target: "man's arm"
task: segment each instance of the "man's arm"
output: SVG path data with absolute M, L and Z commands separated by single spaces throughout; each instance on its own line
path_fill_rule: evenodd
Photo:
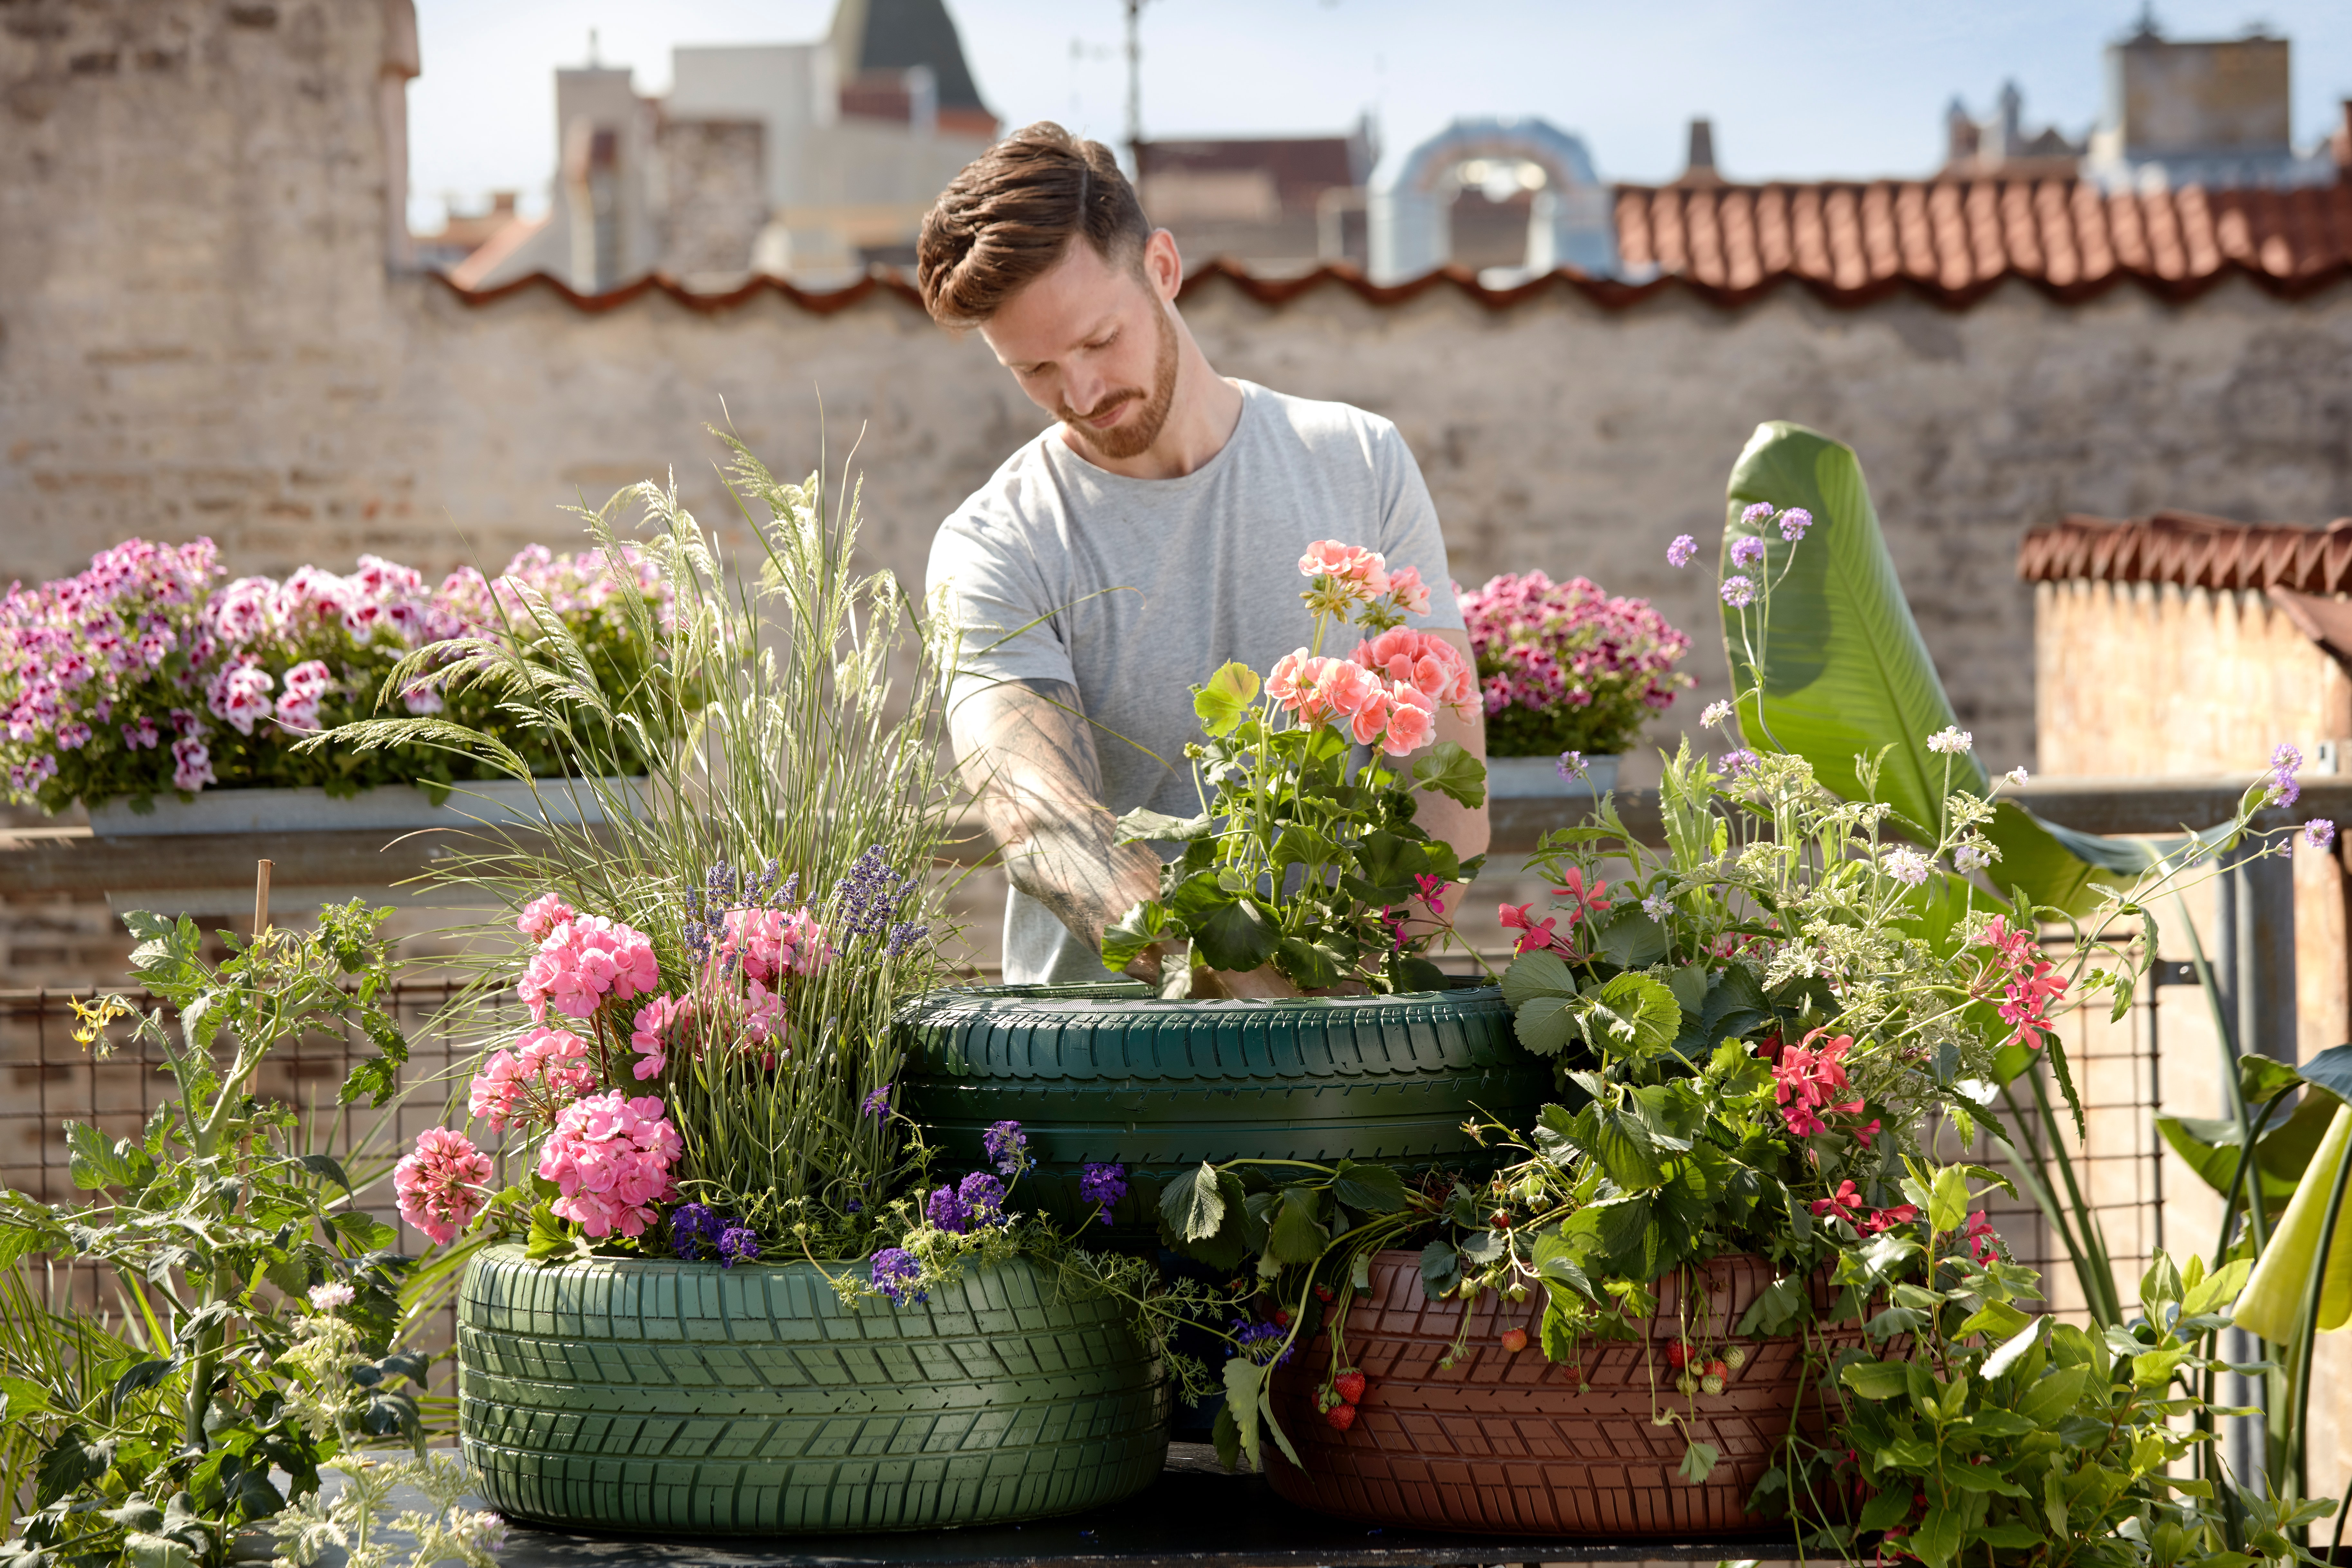
M 950 717 L 950 734 L 966 784 L 973 791 L 1015 888 L 1048 909 L 1085 946 L 1099 952 L 1103 930 L 1139 900 L 1158 896 L 1161 862 L 1146 844 L 1115 845 L 1115 818 L 1102 801 L 1101 772 L 1094 741 L 1076 689 L 1064 681 L 1029 679 L 997 683 L 957 704 Z
M 1464 807 L 1450 797 L 1426 790 L 1418 796 L 1415 820 L 1432 837 L 1449 844 L 1463 860 L 1486 852 L 1490 844 L 1490 819 L 1486 800 L 1475 808 Z M 1453 741 L 1483 763 L 1486 759 L 1483 707 L 1475 701 L 1468 718 L 1457 715 L 1452 708 L 1440 706 L 1434 724 L 1434 742 Z M 1476 668 L 1465 631 L 1446 628 L 1430 633 L 1453 646 L 1471 668 Z

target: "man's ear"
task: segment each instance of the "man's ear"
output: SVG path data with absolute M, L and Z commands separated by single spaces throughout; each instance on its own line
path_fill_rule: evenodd
M 1181 285 L 1183 270 L 1180 253 L 1172 235 L 1165 228 L 1154 230 L 1143 248 L 1139 262 L 1144 277 L 1163 301 L 1173 301 Z

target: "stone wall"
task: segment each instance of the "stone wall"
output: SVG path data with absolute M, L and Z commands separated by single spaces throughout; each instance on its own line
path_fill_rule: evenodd
M 440 568 L 568 534 L 562 506 L 671 471 L 705 516 L 723 512 L 706 424 L 725 420 L 775 463 L 859 471 L 877 559 L 915 573 L 937 520 L 1042 423 L 976 337 L 950 338 L 890 290 L 825 315 L 770 291 L 714 313 L 656 294 L 589 312 L 542 289 L 470 305 L 434 279 L 386 270 L 381 226 L 396 132 L 377 111 L 383 85 L 404 72 L 401 4 L 18 3 L 0 36 L 6 162 L 0 204 L 0 578 L 58 574 L 122 534 L 215 535 L 240 572 L 345 564 L 365 549 Z M 2352 295 L 2340 288 L 2290 303 L 2232 281 L 2184 306 L 2160 305 L 2129 285 L 2070 306 L 2014 282 L 1959 312 L 1897 295 L 1843 310 L 1792 286 L 1731 311 L 1674 289 L 1612 314 L 1563 284 L 1499 311 L 1446 287 L 1380 307 L 1333 283 L 1273 308 L 1212 277 L 1186 296 L 1186 316 L 1221 369 L 1307 395 L 1347 398 L 1395 418 L 1425 468 L 1463 580 L 1530 565 L 1651 596 L 1702 638 L 1695 662 L 1711 696 L 1722 681 L 1703 584 L 1663 564 L 1668 537 L 1713 530 L 1727 468 L 1758 419 L 1792 416 L 1851 441 L 1861 452 L 1916 610 L 1962 716 L 1991 762 L 2033 758 L 2032 597 L 2011 570 L 2020 531 L 2069 510 L 2123 516 L 2168 505 L 2241 517 L 2316 519 L 2352 511 Z

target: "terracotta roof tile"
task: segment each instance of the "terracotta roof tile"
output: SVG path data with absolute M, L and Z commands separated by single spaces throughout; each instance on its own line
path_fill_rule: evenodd
M 2217 590 L 2262 589 L 2312 594 L 2352 593 L 2352 518 L 2339 519 L 2321 528 L 2294 523 L 2243 523 L 2187 512 L 2162 511 L 2146 519 L 2121 521 L 2070 513 L 2057 523 L 2032 530 L 2021 543 L 2017 571 L 2028 582 L 2087 581 L 2168 584 Z
M 2284 283 L 2315 283 L 2352 267 L 2352 184 L 2284 191 L 2186 187 L 2170 192 L 2105 195 L 2078 179 L 1988 179 L 1714 186 L 1618 186 L 1615 209 L 1621 257 L 1631 271 L 1654 266 L 1660 274 L 1737 294 L 1789 277 L 1842 295 L 1907 283 L 1948 296 L 1972 293 L 2011 276 L 2038 282 L 2065 297 L 2126 279 L 2201 286 L 2237 268 Z
M 1485 288 L 1469 270 L 1451 267 L 1397 285 L 1376 285 L 1345 264 L 1271 278 L 1218 259 L 1188 273 L 1186 290 L 1221 283 L 1276 307 L 1318 287 L 1344 288 L 1376 306 L 1395 306 L 1433 289 L 1453 289 L 1491 310 L 1504 310 L 1555 289 L 1574 289 L 1604 310 L 1626 310 L 1665 292 L 1685 291 L 1727 309 L 1749 304 L 1784 283 L 1804 288 L 1831 306 L 1854 309 L 1904 290 L 1951 310 L 1968 309 L 2007 279 L 2023 279 L 2066 305 L 2130 282 L 2169 302 L 2184 302 L 2231 276 L 2245 276 L 2272 294 L 2298 298 L 2352 274 L 2352 182 L 2286 191 L 2243 189 L 2106 195 L 2074 178 L 1616 187 L 1614 215 L 1621 259 L 1636 277 L 1654 267 L 1654 279 L 1640 285 L 1564 271 L 1507 289 Z M 839 290 L 805 291 L 780 279 L 757 279 L 724 293 L 694 293 L 662 277 L 646 277 L 596 296 L 581 295 L 544 273 L 482 290 L 443 278 L 467 304 L 485 304 L 540 287 L 583 310 L 604 311 L 657 292 L 701 312 L 724 312 L 772 291 L 816 314 L 842 310 L 880 290 L 920 307 L 915 290 L 897 273 L 880 270 Z

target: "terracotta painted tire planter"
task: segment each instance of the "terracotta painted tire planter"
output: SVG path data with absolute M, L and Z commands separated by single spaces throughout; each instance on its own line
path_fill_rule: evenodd
M 483 1500 L 508 1516 L 575 1528 L 709 1535 L 929 1529 L 1035 1519 L 1111 1504 L 1150 1485 L 1164 1467 L 1170 1394 L 1163 1370 L 1113 1300 L 1063 1300 L 1051 1279 L 1024 1259 L 967 1274 L 924 1302 L 845 1309 L 813 1264 L 717 1266 L 627 1258 L 541 1268 L 509 1245 L 484 1252 L 469 1267 L 458 1297 L 459 1426 L 462 1452 Z
M 1330 1363 L 1320 1334 L 1274 1377 L 1274 1406 L 1305 1468 L 1269 1458 L 1273 1488 L 1291 1502 L 1364 1522 L 1507 1534 L 1696 1539 L 1771 1528 L 1745 1504 L 1788 1430 L 1802 1359 L 1797 1337 L 1742 1341 L 1749 1358 L 1719 1396 L 1681 1397 L 1673 1387 L 1664 1348 L 1678 1333 L 1671 1306 L 1649 1329 L 1661 1400 L 1655 1405 L 1640 1341 L 1586 1343 L 1579 1369 L 1547 1363 L 1538 1348 L 1543 1300 L 1509 1304 L 1489 1293 L 1474 1303 L 1466 1352 L 1449 1371 L 1436 1366 L 1461 1328 L 1461 1303 L 1425 1300 L 1416 1253 L 1391 1249 L 1372 1259 L 1370 1294 L 1356 1297 L 1343 1326 L 1349 1358 L 1370 1383 L 1353 1426 L 1342 1434 L 1320 1417 L 1312 1402 Z M 1697 1266 L 1710 1300 L 1711 1325 L 1690 1324 L 1695 1332 L 1720 1340 L 1775 1277 L 1765 1259 L 1737 1256 Z M 1687 1444 L 1680 1427 L 1654 1426 L 1653 1411 L 1696 1406 L 1688 1436 L 1715 1445 L 1721 1457 L 1706 1483 L 1693 1486 L 1676 1474 Z M 1528 1331 L 1529 1346 L 1513 1355 L 1498 1340 L 1512 1326 Z
M 1272 1001 L 1160 1001 L 1138 985 L 971 988 L 937 992 L 914 1000 L 900 1016 L 902 1110 L 924 1126 L 951 1170 L 984 1163 L 982 1135 L 997 1120 L 1019 1121 L 1039 1165 L 1022 1181 L 1019 1196 L 1067 1226 L 1090 1214 L 1076 1189 L 1087 1163 L 1126 1165 L 1131 1190 L 1112 1217 L 1118 1235 L 1157 1237 L 1159 1195 L 1167 1179 L 1201 1163 L 1248 1157 L 1330 1162 L 1344 1158 L 1485 1173 L 1496 1158 L 1461 1130 L 1464 1121 L 1482 1112 L 1523 1126 L 1554 1096 L 1551 1065 L 1520 1047 L 1498 986 L 1466 984 L 1447 992 Z

